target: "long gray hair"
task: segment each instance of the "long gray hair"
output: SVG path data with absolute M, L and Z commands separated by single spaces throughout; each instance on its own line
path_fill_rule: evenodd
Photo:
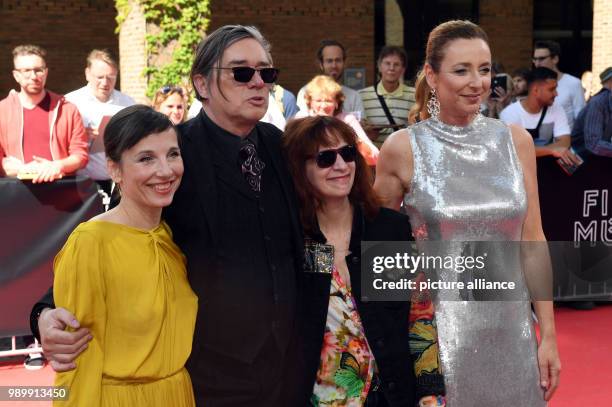
M 226 25 L 217 29 L 201 41 L 197 47 L 195 57 L 191 71 L 191 77 L 193 88 L 196 89 L 193 79 L 195 75 L 201 75 L 206 79 L 207 87 L 213 77 L 214 68 L 220 68 L 222 57 L 226 49 L 235 43 L 243 39 L 251 38 L 255 40 L 262 46 L 266 53 L 271 65 L 272 59 L 270 52 L 271 47 L 269 42 L 265 39 L 259 30 L 255 26 L 232 25 Z M 196 90 L 196 98 L 202 102 L 203 99 Z M 220 75 L 216 76 L 217 85 L 219 88 Z M 225 97 L 221 90 L 220 91 L 221 95 Z

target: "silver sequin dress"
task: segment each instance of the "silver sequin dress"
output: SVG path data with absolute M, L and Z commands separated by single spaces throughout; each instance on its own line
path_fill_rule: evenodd
M 469 126 L 461 127 L 447 125 L 436 119 L 429 119 L 410 127 L 408 131 L 413 152 L 414 170 L 410 190 L 404 197 L 404 206 L 411 219 L 412 228 L 417 241 L 434 240 L 448 241 L 448 255 L 461 254 L 461 241 L 520 241 L 527 203 L 522 171 L 508 127 L 500 121 L 479 116 Z M 536 342 L 527 291 L 524 287 L 524 301 L 464 301 L 459 293 L 446 292 L 435 301 L 441 359 L 447 394 L 447 406 L 454 407 L 494 406 L 499 407 L 537 407 L 546 406 L 539 383 Z M 501 250 L 490 254 L 488 263 L 494 265 L 499 273 L 520 273 L 519 258 L 517 252 Z M 453 280 L 455 272 L 450 272 L 444 279 Z

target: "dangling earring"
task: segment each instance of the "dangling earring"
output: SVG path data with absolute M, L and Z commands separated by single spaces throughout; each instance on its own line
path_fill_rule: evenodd
M 436 93 L 435 89 L 431 89 L 430 96 L 430 97 L 427 103 L 427 110 L 430 117 L 434 118 L 438 118 L 440 111 L 440 104 L 438 99 Z

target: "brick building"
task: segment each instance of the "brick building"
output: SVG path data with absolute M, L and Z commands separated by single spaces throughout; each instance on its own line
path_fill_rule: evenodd
M 561 42 L 564 51 L 560 68 L 577 76 L 592 65 L 596 74 L 612 63 L 612 0 L 430 0 L 346 0 L 324 1 L 309 0 L 277 2 L 258 0 L 212 0 L 211 30 L 228 23 L 252 24 L 259 27 L 272 44 L 275 63 L 281 70 L 281 83 L 295 92 L 318 71 L 315 52 L 321 39 L 336 38 L 348 47 L 348 66 L 364 68 L 368 85 L 375 79 L 374 62 L 377 51 L 386 44 L 404 45 L 410 57 L 408 80 L 422 62 L 424 44 L 428 31 L 439 22 L 452 18 L 468 18 L 481 24 L 490 36 L 494 58 L 505 65 L 507 71 L 529 65 L 533 41 L 539 39 L 554 39 Z M 59 92 L 66 92 L 83 85 L 85 57 L 92 47 L 106 47 L 118 53 L 121 41 L 121 88 L 143 101 L 145 80 L 140 73 L 145 64 L 144 37 L 147 27 L 141 15 L 131 14 L 119 35 L 115 34 L 115 17 L 114 0 L 1 0 L 0 5 L 0 78 L 0 96 L 5 95 L 15 84 L 11 74 L 12 64 L 10 52 L 15 45 L 26 42 L 39 44 L 47 48 L 50 70 L 48 87 Z
M 114 33 L 116 25 L 115 19 L 116 13 L 113 0 L 89 0 L 85 1 L 69 0 L 1 0 L 0 5 L 0 98 L 4 98 L 10 89 L 17 87 L 12 75 L 13 64 L 11 52 L 16 45 L 30 43 L 42 46 L 47 50 L 47 63 L 49 67 L 48 88 L 57 92 L 64 93 L 82 86 L 86 83 L 84 71 L 87 55 L 92 48 L 108 48 L 114 52 L 118 52 L 118 36 Z
M 212 0 L 209 32 L 226 24 L 256 25 L 272 45 L 272 54 L 275 64 L 281 71 L 279 83 L 295 92 L 304 84 L 319 72 L 315 54 L 321 40 L 331 38 L 340 40 L 347 48 L 350 66 L 364 67 L 366 71 L 366 78 L 373 78 L 374 72 L 374 3 L 369 0 L 301 1 L 271 2 L 263 0 L 243 0 L 221 1 Z M 123 61 L 142 51 L 145 33 L 145 25 L 139 12 L 133 6 L 131 14 L 121 30 L 130 32 L 121 44 L 122 75 L 124 79 L 125 91 L 141 99 L 142 84 L 133 80 L 128 84 L 124 78 L 134 78 L 141 69 L 126 65 Z
M 593 2 L 585 0 L 393 0 L 379 0 L 386 5 L 377 7 L 377 20 L 383 22 L 377 25 L 376 48 L 382 47 L 386 43 L 401 40 L 400 44 L 405 47 L 410 59 L 407 75 L 407 79 L 411 78 L 422 63 L 424 55 L 424 44 L 431 29 L 441 22 L 451 19 L 469 19 L 479 24 L 488 34 L 491 44 L 493 59 L 503 64 L 508 72 L 531 65 L 532 46 L 535 41 L 547 39 L 556 40 L 561 44 L 563 52 L 559 69 L 577 76 L 591 67 L 592 42 L 594 26 Z M 612 17 L 609 11 L 612 7 L 612 0 L 597 0 L 600 4 L 596 18 L 597 30 L 606 25 L 610 26 Z M 391 16 L 391 24 L 396 27 L 391 39 L 388 33 L 383 34 L 378 27 L 387 26 L 389 3 L 397 2 L 403 24 L 398 24 L 396 15 Z M 604 37 L 608 41 L 607 46 L 602 42 L 598 44 L 600 49 L 610 49 L 612 38 L 608 32 Z M 612 65 L 612 61 L 608 61 L 608 66 Z
M 612 0 L 593 0 L 594 13 L 593 26 L 594 26 L 593 33 L 592 70 L 596 76 L 608 67 L 612 66 Z M 596 88 L 600 88 L 598 82 Z

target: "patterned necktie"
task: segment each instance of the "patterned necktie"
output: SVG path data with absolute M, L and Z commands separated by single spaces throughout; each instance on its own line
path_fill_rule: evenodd
M 257 193 L 261 192 L 261 176 L 262 172 L 265 167 L 265 163 L 259 159 L 255 146 L 249 139 L 245 139 L 241 143 L 239 154 L 239 161 L 243 175 L 245 179 L 253 191 Z

